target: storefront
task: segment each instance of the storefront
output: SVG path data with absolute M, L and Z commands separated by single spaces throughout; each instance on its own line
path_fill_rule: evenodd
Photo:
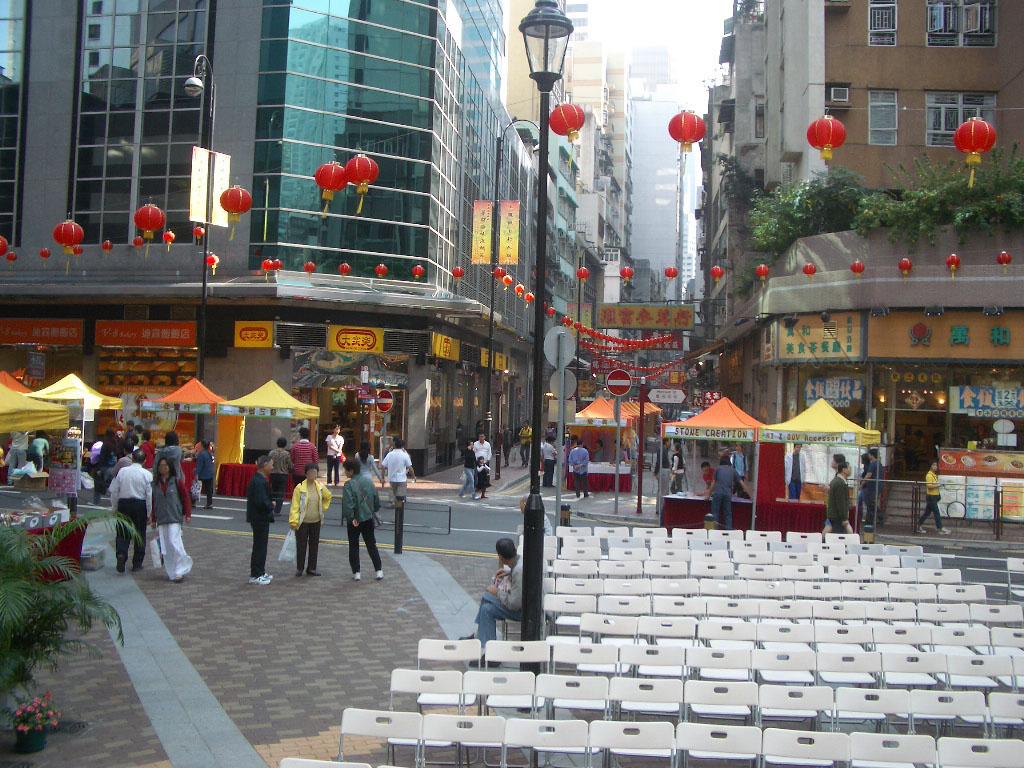
M 0 324 L 0 370 L 16 373 L 31 388 L 35 389 L 59 379 L 69 373 L 81 374 L 83 367 L 83 319 L 35 319 L 5 318 Z

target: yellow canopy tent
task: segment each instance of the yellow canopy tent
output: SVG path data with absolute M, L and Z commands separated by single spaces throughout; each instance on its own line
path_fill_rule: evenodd
M 86 410 L 120 410 L 123 406 L 123 402 L 120 398 L 103 395 L 87 385 L 75 374 L 69 374 L 57 382 L 28 396 L 33 398 L 51 401 L 83 403 Z
M 271 380 L 256 390 L 240 398 L 220 403 L 216 406 L 218 415 L 218 453 L 221 463 L 241 463 L 244 445 L 244 417 L 302 419 L 319 419 L 320 407 L 304 404 L 286 392 L 275 382 Z
M 863 428 L 843 416 L 824 399 L 819 399 L 806 410 L 788 421 L 760 428 L 759 439 L 764 442 L 774 442 L 779 443 L 792 442 L 863 446 L 878 445 L 881 441 L 880 431 Z
M 18 393 L 4 387 L 0 387 L 0 432 L 18 432 L 39 429 L 66 430 L 69 424 L 68 407 L 55 403 L 40 402 L 22 394 Z

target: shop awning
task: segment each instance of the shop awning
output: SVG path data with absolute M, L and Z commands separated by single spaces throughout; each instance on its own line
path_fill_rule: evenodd
M 141 401 L 140 408 L 144 411 L 171 411 L 187 413 L 201 413 L 208 414 L 213 413 L 216 406 L 226 400 L 205 387 L 197 378 L 192 378 L 177 390 L 161 398 Z
M 617 427 L 614 415 L 614 405 L 612 401 L 601 398 L 597 398 L 584 409 L 576 413 L 574 419 L 566 426 L 579 427 L 587 426 L 594 427 Z M 623 407 L 621 415 L 622 421 L 617 425 L 625 428 L 629 426 Z
M 844 417 L 824 399 L 819 399 L 806 410 L 794 418 L 782 423 L 766 426 L 760 430 L 760 439 L 765 442 L 794 442 L 851 445 L 879 445 L 881 440 L 880 432 L 862 427 Z
M 256 390 L 240 398 L 220 403 L 217 407 L 218 413 L 226 415 L 238 415 L 270 418 L 319 419 L 320 411 L 319 407 L 303 403 L 286 392 L 275 382 L 271 380 Z
M 662 437 L 692 439 L 752 442 L 757 439 L 757 430 L 765 425 L 747 414 L 728 398 L 723 397 L 705 410 L 689 419 L 679 422 L 670 422 L 663 425 Z
M 57 382 L 43 389 L 33 393 L 29 396 L 37 399 L 62 402 L 83 402 L 85 410 L 120 410 L 124 405 L 120 398 L 103 395 L 87 385 L 75 374 L 69 374 Z
M 42 402 L 4 387 L 0 387 L 0 432 L 26 431 L 40 429 L 65 430 L 69 424 L 68 407 L 55 403 Z
M 26 394 L 32 391 L 13 376 L 4 371 L 0 371 L 0 384 L 8 389 L 21 394 Z

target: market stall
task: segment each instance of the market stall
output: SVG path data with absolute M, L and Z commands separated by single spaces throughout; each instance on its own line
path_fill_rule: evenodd
M 717 441 L 728 443 L 756 443 L 759 429 L 765 425 L 746 413 L 727 398 L 723 397 L 707 409 L 685 421 L 664 423 L 662 427 L 662 437 L 671 439 Z M 664 526 L 690 528 L 703 526 L 705 515 L 711 511 L 711 502 L 703 496 L 690 492 L 664 496 Z M 745 530 L 759 525 L 760 521 L 755 515 L 755 506 L 752 500 L 732 497 L 733 528 Z M 755 464 L 759 453 L 755 448 Z M 759 479 L 759 471 L 755 476 L 755 480 Z M 712 461 L 713 466 L 718 462 Z
M 613 401 L 598 398 L 581 411 L 576 413 L 573 421 L 565 423 L 570 434 L 580 438 L 581 445 L 589 451 L 592 459 L 588 468 L 588 490 L 594 492 L 608 492 L 614 490 L 613 479 L 617 477 L 619 492 L 632 491 L 632 467 L 628 461 L 620 461 L 617 467 L 614 462 L 616 439 L 631 439 L 632 432 L 630 422 L 626 417 L 625 402 L 618 422 L 615 418 Z M 567 471 L 566 490 L 575 490 L 574 477 Z M 597 448 L 600 441 L 602 448 Z
M 21 394 L 28 394 L 33 390 L 21 383 L 18 379 L 4 371 L 0 371 L 0 385 L 8 389 Z
M 827 483 L 830 478 L 829 463 L 833 452 L 841 452 L 841 448 L 854 448 L 879 445 L 881 437 L 879 431 L 867 429 L 851 421 L 838 412 L 824 399 L 818 399 L 806 410 L 787 422 L 765 426 L 760 431 L 761 446 L 778 445 L 771 461 L 762 460 L 758 465 L 759 483 L 764 492 L 758 494 L 758 527 L 763 530 L 806 532 L 820 531 L 825 525 L 825 504 L 804 495 L 800 500 L 788 500 L 785 487 L 783 461 L 786 443 L 799 443 L 811 446 L 826 446 L 827 450 L 817 452 L 816 473 Z
M 221 460 L 217 480 L 217 491 L 218 495 L 245 497 L 249 482 L 256 472 L 255 464 L 241 464 L 242 450 L 244 446 L 244 420 L 248 418 L 277 418 L 293 420 L 318 419 L 320 411 L 318 407 L 301 402 L 286 392 L 274 381 L 269 381 L 256 390 L 238 399 L 222 402 L 216 405 L 218 417 L 233 417 L 239 421 L 230 428 L 230 434 L 219 433 Z M 219 421 L 218 429 L 227 428 L 227 424 Z M 235 462 L 227 462 L 225 457 L 235 458 Z M 287 493 L 291 493 L 291 477 Z

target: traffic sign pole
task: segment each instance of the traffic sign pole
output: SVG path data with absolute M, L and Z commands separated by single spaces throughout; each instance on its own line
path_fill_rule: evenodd
M 642 515 L 642 499 L 643 493 L 642 489 L 644 461 L 646 453 L 645 447 L 645 420 L 644 405 L 646 390 L 646 377 L 640 377 L 640 387 L 639 402 L 640 406 L 639 425 L 638 475 L 638 484 L 636 515 Z
M 617 516 L 619 508 L 619 476 L 621 460 L 621 397 L 615 397 L 614 402 L 614 417 L 616 424 L 616 442 L 614 454 L 615 461 L 614 488 L 614 512 Z
M 555 482 L 555 520 L 559 522 L 561 518 L 562 482 L 564 455 L 564 449 L 562 445 L 565 428 L 565 405 L 566 397 L 565 374 L 566 366 L 561 364 L 558 368 L 559 383 L 558 438 L 556 442 L 556 464 L 555 471 L 557 475 Z M 560 363 L 564 361 L 563 348 L 564 335 L 558 335 L 556 346 L 557 351 L 556 360 Z M 540 428 L 539 424 L 533 428 Z

